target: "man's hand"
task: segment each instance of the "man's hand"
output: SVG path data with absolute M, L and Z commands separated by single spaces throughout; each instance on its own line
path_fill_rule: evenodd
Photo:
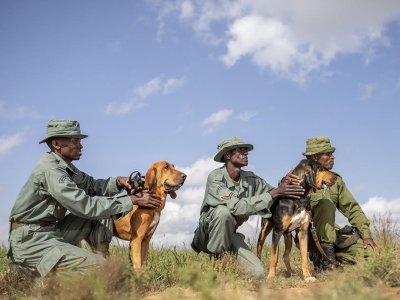
M 116 182 L 118 188 L 125 188 L 129 193 L 132 189 L 132 187 L 129 182 L 129 177 L 119 176 L 118 175 Z
M 278 197 L 283 197 L 288 198 L 299 199 L 303 196 L 305 191 L 301 186 L 295 185 L 290 185 L 283 183 L 278 186 L 278 187 L 274 189 L 269 192 L 274 200 Z
M 379 252 L 379 248 L 378 247 L 374 241 L 373 239 L 363 239 L 364 249 L 367 249 L 368 246 L 372 247 L 372 248 L 375 253 L 378 253 Z
M 294 168 L 292 168 L 281 180 L 280 184 L 295 185 L 300 185 L 301 182 L 299 177 L 297 175 L 293 174 Z
M 159 208 L 161 205 L 161 198 L 158 196 L 153 194 L 145 193 L 141 193 L 134 195 L 130 195 L 132 202 L 140 207 L 147 208 Z

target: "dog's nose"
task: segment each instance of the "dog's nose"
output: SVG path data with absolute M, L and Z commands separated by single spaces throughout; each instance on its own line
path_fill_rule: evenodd
M 186 174 L 182 173 L 182 179 L 185 180 L 187 176 Z

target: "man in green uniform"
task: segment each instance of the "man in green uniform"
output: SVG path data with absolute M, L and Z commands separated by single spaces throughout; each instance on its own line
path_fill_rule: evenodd
M 314 224 L 322 247 L 325 253 L 330 260 L 324 259 L 316 249 L 312 250 L 310 256 L 317 270 L 330 270 L 334 268 L 340 263 L 355 263 L 361 257 L 367 257 L 369 254 L 368 245 L 377 252 L 377 246 L 372 238 L 368 220 L 361 208 L 346 186 L 341 176 L 335 173 L 337 176 L 336 182 L 330 187 L 318 190 L 313 193 L 310 200 Z M 317 161 L 326 169 L 331 170 L 334 165 L 334 154 L 335 148 L 331 146 L 329 138 L 325 136 L 310 137 L 306 142 L 306 150 L 303 154 L 308 158 Z M 351 231 L 343 235 L 335 223 L 335 218 L 336 208 L 345 216 L 360 238 L 353 238 L 347 241 L 352 241 L 352 245 L 344 242 L 353 236 Z M 346 247 L 340 248 L 341 243 Z
M 46 142 L 51 151 L 45 154 L 38 163 L 20 192 L 10 215 L 10 231 L 8 248 L 8 256 L 14 265 L 30 268 L 44 276 L 52 270 L 61 270 L 70 269 L 83 270 L 98 264 L 100 256 L 75 246 L 79 242 L 84 238 L 89 237 L 91 244 L 104 253 L 108 255 L 108 245 L 111 241 L 113 228 L 111 218 L 118 218 L 130 211 L 133 207 L 133 203 L 150 208 L 159 207 L 161 201 L 158 197 L 144 193 L 141 197 L 130 195 L 108 198 L 100 198 L 95 196 L 113 196 L 120 193 L 123 188 L 131 189 L 127 176 L 97 180 L 81 171 L 72 164 L 72 160 L 79 160 L 82 153 L 81 139 L 88 137 L 81 133 L 79 123 L 75 121 L 63 120 L 52 120 L 48 122 L 46 137 L 40 143 Z M 71 212 L 66 216 L 67 211 Z
M 257 214 L 266 219 L 271 216 L 269 209 L 276 198 L 280 196 L 298 198 L 305 192 L 299 185 L 287 185 L 285 181 L 278 188 L 274 188 L 252 172 L 240 170 L 248 164 L 248 152 L 253 149 L 253 145 L 245 143 L 241 138 L 235 137 L 223 140 L 218 146 L 218 153 L 214 156 L 215 161 L 225 163 L 221 167 L 214 170 L 208 176 L 204 199 L 201 207 L 199 225 L 195 232 L 192 247 L 196 252 L 204 252 L 218 257 L 224 253 L 230 252 L 235 254 L 240 267 L 253 279 L 260 279 L 265 277 L 263 264 L 247 245 L 242 234 L 236 232 L 236 229 L 252 215 Z

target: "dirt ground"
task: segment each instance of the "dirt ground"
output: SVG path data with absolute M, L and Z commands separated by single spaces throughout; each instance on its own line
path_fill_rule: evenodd
M 263 298 L 268 299 L 307 299 L 312 292 L 312 289 L 307 287 L 303 287 L 299 288 L 271 289 L 266 289 L 262 291 L 262 295 L 258 295 L 258 293 L 254 291 L 242 290 L 226 290 L 220 291 L 223 295 L 223 299 L 232 299 L 238 300 L 243 299 L 250 300 L 254 300 Z M 152 293 L 147 295 L 142 299 L 151 300 L 181 299 L 201 299 L 201 295 L 188 288 L 172 288 L 159 293 Z M 400 300 L 400 288 L 384 288 L 379 290 L 383 296 L 390 300 Z

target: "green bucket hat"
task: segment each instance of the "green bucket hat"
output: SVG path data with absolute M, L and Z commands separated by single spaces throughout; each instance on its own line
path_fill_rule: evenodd
M 218 153 L 214 156 L 214 161 L 219 162 L 223 162 L 222 159 L 224 154 L 228 151 L 237 148 L 243 148 L 241 147 L 247 148 L 249 152 L 250 151 L 254 148 L 252 144 L 248 144 L 243 141 L 240 137 L 233 137 L 225 139 L 219 144 L 218 143 L 217 149 Z
M 306 151 L 302 155 L 307 156 L 322 153 L 331 153 L 335 152 L 335 147 L 332 147 L 329 138 L 325 136 L 318 136 L 307 139 L 306 144 Z
M 65 137 L 78 138 L 82 139 L 88 137 L 88 135 L 82 134 L 80 130 L 80 126 L 78 121 L 64 120 L 50 120 L 47 125 L 46 135 L 44 139 L 39 142 L 39 144 L 43 143 L 48 139 L 54 137 Z

